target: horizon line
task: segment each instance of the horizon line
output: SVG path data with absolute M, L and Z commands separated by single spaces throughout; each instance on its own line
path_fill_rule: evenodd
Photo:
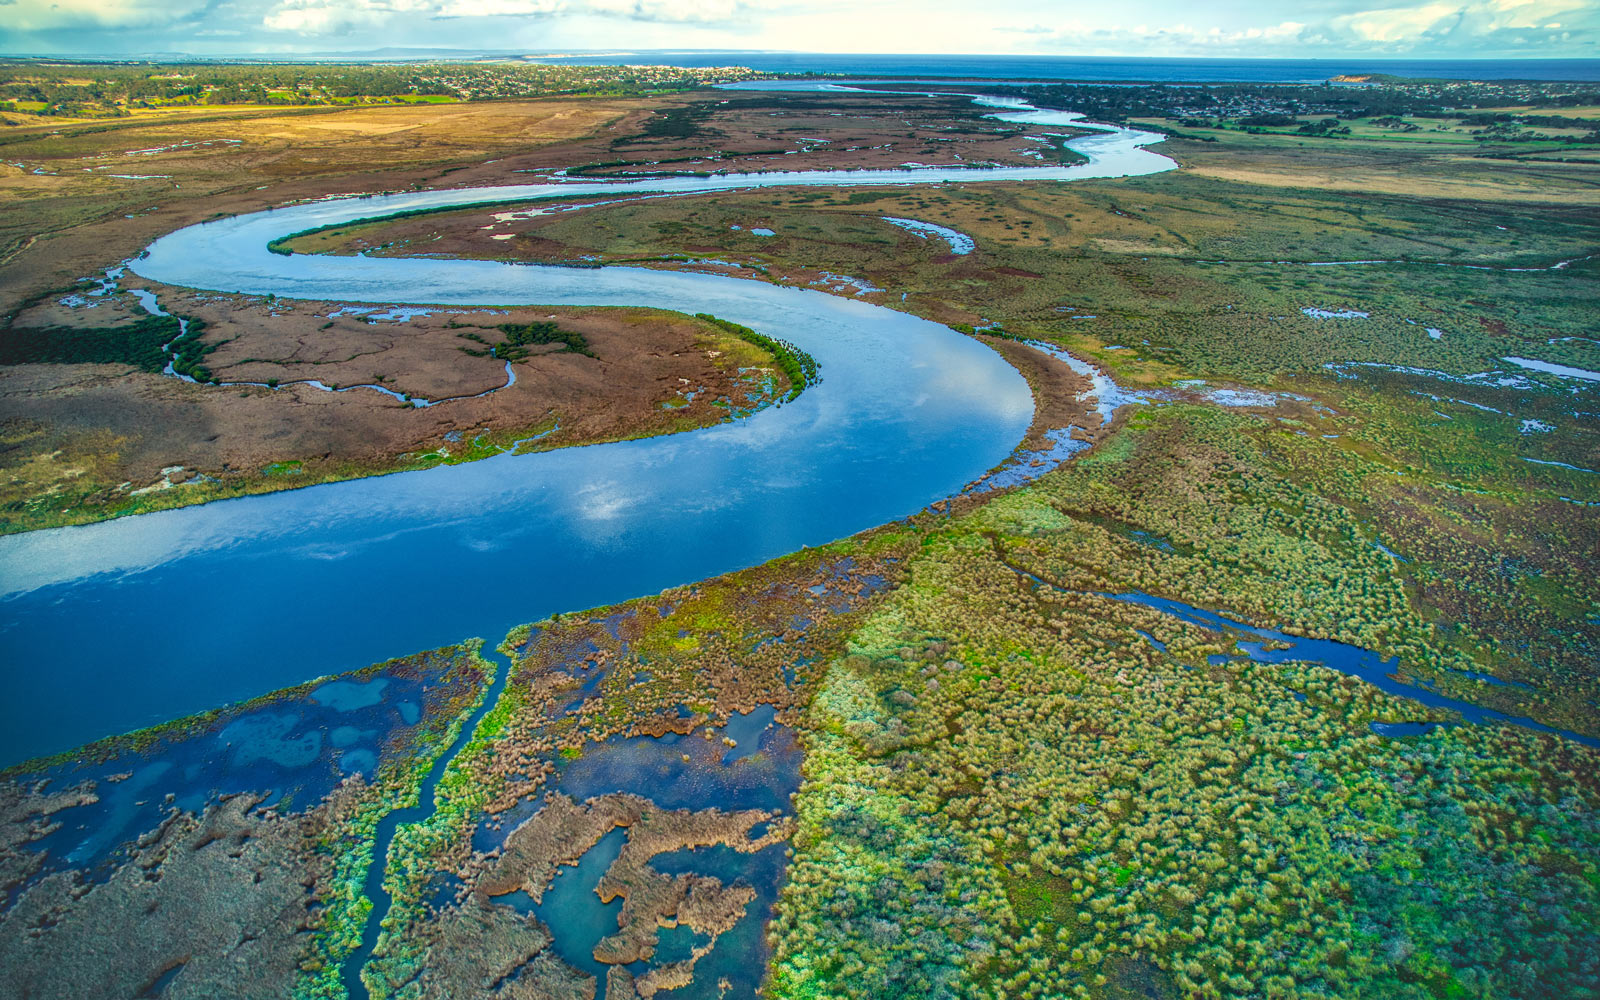
M 1495 56 L 1413 56 L 1373 55 L 1261 56 L 1257 55 L 1203 56 L 1116 56 L 1060 53 L 922 52 L 871 52 L 745 48 L 701 48 L 675 47 L 655 49 L 637 48 L 568 49 L 537 52 L 519 49 L 407 46 L 387 46 L 357 50 L 243 51 L 221 54 L 201 54 L 178 50 L 128 53 L 117 55 L 78 53 L 0 52 L 0 59 L 73 60 L 85 63 L 107 63 L 133 61 L 155 61 L 175 57 L 210 60 L 243 58 L 281 60 L 321 55 L 378 58 L 382 52 L 453 53 L 469 56 L 544 59 L 662 54 L 746 54 L 875 58 L 969 58 L 1055 60 L 1223 62 L 1255 61 L 1260 62 L 1421 62 L 1446 63 L 1533 62 L 1600 63 L 1600 57 L 1515 55 Z

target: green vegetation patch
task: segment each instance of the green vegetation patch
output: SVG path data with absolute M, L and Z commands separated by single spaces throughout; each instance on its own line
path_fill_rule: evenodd
M 507 62 L 371 64 L 116 64 L 106 63 L 76 64 L 19 59 L 0 62 L 0 110 L 51 116 L 127 117 L 137 112 L 172 107 L 236 105 L 281 106 L 344 106 L 368 104 L 447 103 L 460 100 L 523 98 L 558 95 L 638 95 L 688 90 L 707 84 L 757 76 L 752 70 L 731 67 L 699 69 L 647 66 L 549 66 Z M 676 135 L 683 126 L 670 114 L 663 124 L 647 124 L 647 134 Z
M 853 653 L 834 661 L 807 711 L 806 781 L 797 800 L 796 853 L 778 915 L 772 997 L 1386 997 L 1581 995 L 1594 989 L 1600 890 L 1592 875 L 1600 848 L 1593 751 L 1569 741 L 1504 727 L 1464 725 L 1402 740 L 1376 737 L 1371 722 L 1443 717 L 1317 665 L 1211 661 L 1226 650 L 1218 635 L 1151 610 L 1104 599 L 1097 592 L 1141 589 L 1400 652 L 1404 665 L 1454 656 L 1414 611 L 1394 565 L 1370 546 L 1362 519 L 1312 490 L 1346 478 L 1334 445 L 1299 447 L 1268 418 L 1174 407 L 1121 434 L 1132 446 L 1088 457 L 954 521 L 921 522 L 924 538 L 902 585 L 848 639 Z M 1135 540 L 1130 530 L 1159 527 L 1184 546 L 1171 551 Z
M 814 358 L 808 353 L 785 340 L 773 338 L 736 323 L 718 318 L 710 314 L 698 313 L 696 317 L 738 337 L 770 353 L 778 367 L 790 381 L 791 389 L 784 401 L 791 401 L 799 396 L 807 386 L 818 382 L 818 366 Z
M 174 372 L 203 383 L 215 380 L 202 360 L 221 345 L 201 340 L 206 325 L 200 320 L 183 321 L 174 316 L 144 316 L 124 326 L 84 328 L 60 326 L 37 328 L 9 328 L 0 330 L 0 365 L 44 364 L 128 364 L 141 371 L 156 373 L 164 371 L 170 360 Z
M 552 321 L 535 321 L 525 324 L 501 324 L 498 328 L 506 337 L 498 343 L 491 343 L 476 333 L 459 333 L 460 337 L 485 345 L 483 350 L 463 346 L 459 349 L 472 356 L 489 357 L 512 362 L 525 361 L 532 353 L 530 348 L 534 346 L 558 344 L 571 351 L 591 358 L 595 356 L 582 333 L 565 329 Z
M 17 365 L 34 363 L 57 364 L 82 364 L 101 363 L 126 364 L 143 371 L 161 372 L 168 361 L 162 347 L 178 337 L 180 329 L 177 317 L 143 317 L 125 326 L 83 328 L 60 326 L 37 328 L 13 328 L 0 330 L 0 365 Z

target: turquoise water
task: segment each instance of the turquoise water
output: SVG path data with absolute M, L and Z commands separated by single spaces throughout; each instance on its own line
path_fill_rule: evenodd
M 625 52 L 613 51 L 530 58 L 534 62 L 579 65 L 652 63 L 687 67 L 744 66 L 768 72 L 927 77 L 931 82 L 951 78 L 1125 82 L 1180 82 L 1217 81 L 1273 83 L 1320 82 L 1338 74 L 1376 72 L 1415 78 L 1491 80 L 1504 79 L 1600 81 L 1600 59 L 1393 59 L 1365 55 L 1318 59 L 1259 59 L 1151 58 L 1023 55 L 932 55 L 750 51 L 663 51 Z
M 723 846 L 678 851 L 652 859 L 651 866 L 666 874 L 686 872 L 715 876 L 727 884 L 738 882 L 755 888 L 758 897 L 747 907 L 747 916 L 717 939 L 714 949 L 697 963 L 692 984 L 670 995 L 675 1000 L 718 1000 L 725 995 L 731 1000 L 755 997 L 772 953 L 764 935 L 787 869 L 786 845 L 777 844 L 752 854 L 743 854 Z M 724 995 L 717 985 L 726 978 L 731 987 Z M 662 954 L 662 961 L 672 961 L 672 954 Z
M 597 996 L 603 996 L 607 966 L 593 958 L 593 949 L 603 938 L 616 933 L 623 901 L 619 896 L 608 903 L 601 902 L 595 887 L 618 856 L 627 838 L 625 828 L 613 828 L 582 856 L 576 866 L 561 866 L 539 902 L 531 909 L 554 933 L 553 949 L 566 963 L 597 978 Z

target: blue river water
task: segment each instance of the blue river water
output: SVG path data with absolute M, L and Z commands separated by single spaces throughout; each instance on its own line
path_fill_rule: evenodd
M 890 521 L 956 492 L 1006 458 L 1031 421 L 1032 399 L 1023 378 L 989 348 L 946 327 L 858 300 L 723 276 L 632 268 L 574 269 L 473 261 L 277 255 L 265 250 L 270 239 L 316 226 L 428 207 L 614 193 L 688 194 L 772 186 L 1071 180 L 1157 172 L 1175 164 L 1142 148 L 1158 136 L 1105 127 L 1072 143 L 1090 162 L 1070 167 L 892 170 L 681 177 L 440 190 L 307 203 L 193 226 L 159 239 L 131 268 L 150 280 L 205 289 L 356 302 L 461 305 L 643 305 L 714 314 L 795 343 L 817 358 L 825 378 L 794 402 L 699 432 L 484 461 L 224 501 L 83 526 L 0 537 L 0 663 L 6 664 L 0 710 L 0 764 L 14 762 L 388 658 L 480 636 L 492 642 L 518 623 L 643 595 L 746 566 Z M 985 100 L 1010 120 L 1065 124 L 1076 115 L 1035 111 L 1016 101 Z
M 1036 587 L 1104 598 L 1140 606 L 1232 639 L 1235 652 L 1212 654 L 1207 661 L 1216 666 L 1239 658 L 1267 664 L 1315 663 L 1359 679 L 1388 694 L 1459 715 L 1464 722 L 1480 724 L 1506 724 L 1567 739 L 1590 747 L 1600 747 L 1600 739 L 1573 731 L 1558 729 L 1526 716 L 1515 716 L 1441 694 L 1429 680 L 1414 685 L 1399 678 L 1401 665 L 1397 657 L 1386 658 L 1371 650 L 1338 641 L 1310 638 L 1248 624 L 1218 612 L 1138 591 L 1119 593 L 1078 591 L 1056 584 L 1026 569 L 1005 561 L 1006 566 Z M 1372 722 L 1372 732 L 1394 738 L 1424 734 L 1449 723 L 1401 721 Z M 1472 671 L 1455 671 L 1487 684 L 1528 688 L 1526 684 Z M 1166 651 L 1167 645 L 1145 630 L 1134 628 L 1134 632 L 1157 651 Z

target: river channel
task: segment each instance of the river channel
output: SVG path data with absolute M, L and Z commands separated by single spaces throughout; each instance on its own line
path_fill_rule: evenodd
M 1005 459 L 1031 422 L 1032 398 L 1022 377 L 986 345 L 934 323 L 860 300 L 725 276 L 621 267 L 577 269 L 479 261 L 283 255 L 267 252 L 270 240 L 309 228 L 424 209 L 594 194 L 690 194 L 769 187 L 1063 181 L 1154 173 L 1176 165 L 1143 148 L 1159 135 L 1094 125 L 1101 131 L 1071 141 L 1089 162 L 1074 166 L 828 171 L 654 178 L 427 191 L 311 202 L 191 226 L 161 238 L 129 267 L 154 282 L 219 291 L 375 304 L 648 306 L 717 315 L 795 344 L 816 357 L 825 379 L 791 403 L 693 433 L 516 456 L 332 484 L 0 538 L 0 659 L 8 665 L 0 715 L 0 765 L 14 762 L 392 657 L 481 635 L 493 643 L 516 623 L 635 597 L 744 567 L 901 517 L 954 493 Z M 979 99 L 1008 119 L 1039 125 L 1081 123 L 1070 113 L 1037 111 L 1010 99 Z

